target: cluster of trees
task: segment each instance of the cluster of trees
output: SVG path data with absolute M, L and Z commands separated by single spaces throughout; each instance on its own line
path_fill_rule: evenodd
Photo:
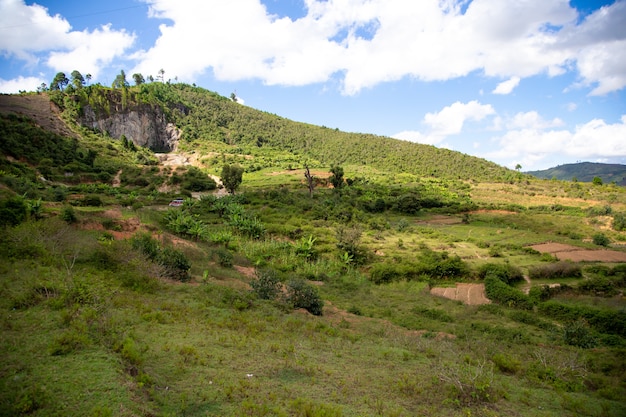
M 83 76 L 78 70 L 73 70 L 68 78 L 64 72 L 58 72 L 48 86 L 46 83 L 42 83 L 37 89 L 38 92 L 51 91 L 60 91 L 62 92 L 69 88 L 71 92 L 75 90 L 79 90 L 90 83 L 93 76 L 89 73 Z M 164 82 L 164 76 L 165 72 L 162 68 L 158 73 L 159 74 L 156 78 L 151 75 L 146 78 L 140 73 L 134 73 L 132 77 L 135 86 L 143 85 L 147 81 L 154 82 L 155 80 Z M 112 83 L 112 87 L 117 89 L 130 87 L 125 71 L 121 70 Z

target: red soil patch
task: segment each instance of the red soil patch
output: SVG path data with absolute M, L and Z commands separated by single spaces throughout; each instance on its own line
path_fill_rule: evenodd
M 484 284 L 477 284 L 457 283 L 455 287 L 435 287 L 430 290 L 431 295 L 439 296 L 453 300 L 460 301 L 467 305 L 476 305 L 489 304 L 491 301 L 486 297 L 485 292 Z
M 533 245 L 532 248 L 543 253 L 550 253 L 560 260 L 567 260 L 575 262 L 579 262 L 586 261 L 590 262 L 594 261 L 599 262 L 626 262 L 626 252 L 611 250 L 591 250 L 565 244 L 557 243 L 545 243 L 543 244 Z

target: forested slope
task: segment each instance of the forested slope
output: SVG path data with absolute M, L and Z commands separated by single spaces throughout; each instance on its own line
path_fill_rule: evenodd
M 242 105 L 204 89 L 184 84 L 151 83 L 129 88 L 114 90 L 97 86 L 84 88 L 82 100 L 72 100 L 69 104 L 89 105 L 101 114 L 124 110 L 134 106 L 149 104 L 162 107 L 170 120 L 183 130 L 181 148 L 190 150 L 199 148 L 208 143 L 222 146 L 223 151 L 251 155 L 275 151 L 291 153 L 298 164 L 310 163 L 326 167 L 332 164 L 367 165 L 381 171 L 456 179 L 472 179 L 480 181 L 499 181 L 506 180 L 513 176 L 513 172 L 488 161 L 445 149 L 362 133 L 348 133 L 328 128 L 293 121 Z M 76 108 L 78 116 L 82 108 Z

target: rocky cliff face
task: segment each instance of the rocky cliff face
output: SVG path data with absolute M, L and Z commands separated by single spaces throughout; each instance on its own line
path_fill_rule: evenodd
M 168 152 L 174 150 L 181 135 L 181 131 L 171 123 L 168 123 L 162 110 L 147 105 L 143 105 L 126 111 L 113 113 L 106 116 L 98 116 L 90 106 L 86 106 L 83 110 L 83 115 L 80 119 L 80 123 L 84 126 L 98 129 L 103 132 L 108 132 L 111 137 L 118 139 L 124 135 L 136 145 L 148 148 L 156 152 Z

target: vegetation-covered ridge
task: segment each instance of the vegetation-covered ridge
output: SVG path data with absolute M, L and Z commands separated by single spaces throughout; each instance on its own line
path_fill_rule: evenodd
M 77 121 L 87 105 L 101 117 L 105 117 L 113 112 L 127 111 L 143 104 L 159 106 L 183 133 L 180 149 L 185 150 L 228 152 L 248 156 L 247 163 L 257 169 L 267 167 L 272 159 L 276 163 L 278 153 L 282 154 L 285 167 L 302 168 L 306 162 L 312 166 L 329 166 L 333 164 L 367 166 L 382 171 L 399 174 L 404 173 L 425 177 L 503 181 L 514 177 L 515 173 L 488 161 L 454 151 L 368 134 L 343 132 L 333 129 L 293 121 L 248 107 L 202 88 L 180 83 L 169 84 L 156 82 L 140 84 L 132 87 L 108 88 L 97 85 L 63 91 L 51 91 L 52 100 L 63 107 Z
M 626 165 L 616 164 L 593 163 L 589 162 L 583 162 L 572 164 L 566 164 L 544 170 L 526 172 L 529 174 L 539 178 L 548 179 L 555 179 L 568 181 L 573 180 L 588 182 L 598 181 L 599 178 L 602 182 L 609 183 L 613 182 L 619 185 L 626 186 Z

